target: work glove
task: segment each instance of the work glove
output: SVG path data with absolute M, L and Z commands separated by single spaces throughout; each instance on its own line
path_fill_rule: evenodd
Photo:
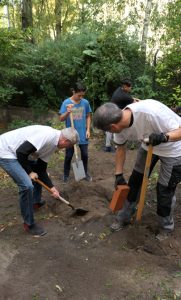
M 127 183 L 124 177 L 123 176 L 122 172 L 121 174 L 116 174 L 115 177 L 115 184 L 114 185 L 115 189 L 117 189 L 117 185 L 123 185 L 127 184 Z
M 159 144 L 168 142 L 169 136 L 163 133 L 155 134 L 157 133 L 153 133 L 149 135 L 149 144 L 151 144 L 153 146 L 159 145 Z

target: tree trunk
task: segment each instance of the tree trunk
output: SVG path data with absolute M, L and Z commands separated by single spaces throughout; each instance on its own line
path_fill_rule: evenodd
M 10 29 L 11 25 L 10 19 L 9 8 L 9 4 L 7 4 L 6 8 L 7 6 L 7 17 L 8 25 L 8 29 Z
M 62 0 L 55 0 L 55 19 L 56 25 L 55 23 L 56 37 L 59 38 L 60 38 L 62 31 Z
M 23 0 L 22 3 L 22 29 L 25 30 L 30 27 L 33 27 L 33 23 L 32 8 L 32 0 Z
M 152 82 L 152 86 L 154 92 L 156 89 L 156 73 L 157 59 L 157 55 L 159 51 L 159 49 L 157 49 L 154 55 L 153 62 L 153 69 Z
M 81 14 L 81 24 L 83 25 L 85 22 L 85 10 L 84 3 L 82 3 Z
M 146 51 L 148 35 L 148 31 L 150 22 L 150 18 L 152 5 L 152 0 L 147 0 L 147 2 L 145 10 L 145 16 L 143 26 L 142 38 L 141 45 L 141 49 L 145 57 L 146 60 Z
M 15 28 L 15 11 L 14 0 L 12 0 L 12 27 Z

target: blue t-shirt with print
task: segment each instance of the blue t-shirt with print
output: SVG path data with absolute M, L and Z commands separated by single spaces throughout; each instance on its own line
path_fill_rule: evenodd
M 75 129 L 77 130 L 79 134 L 80 140 L 79 144 L 88 144 L 88 140 L 86 137 L 86 119 L 88 114 L 92 112 L 89 102 L 85 99 L 81 99 L 79 103 L 77 104 L 76 104 L 69 98 L 65 100 L 64 100 L 60 108 L 59 113 L 60 114 L 64 114 L 67 110 L 67 105 L 71 104 L 75 104 L 74 105 L 72 109 L 72 112 L 74 124 Z M 71 127 L 71 124 L 70 117 L 68 116 L 65 121 L 66 128 L 67 127 Z

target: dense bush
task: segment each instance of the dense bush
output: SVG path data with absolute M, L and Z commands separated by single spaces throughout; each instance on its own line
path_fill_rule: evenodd
M 23 48 L 24 48 L 25 42 L 24 38 L 20 32 L 21 31 L 15 30 L 11 30 L 1 29 L 0 32 L 0 104 L 3 105 L 8 103 L 12 98 L 15 95 L 21 94 L 22 92 L 18 90 L 14 82 L 15 79 L 21 75 L 21 70 L 18 70 L 18 69 L 15 62 L 16 62 L 16 55 L 22 52 Z
M 181 58 L 178 54 L 180 49 L 180 45 L 176 46 L 178 47 L 175 46 L 171 48 L 169 52 L 162 57 L 159 61 L 157 68 L 157 79 L 159 91 L 159 97 L 162 101 L 171 106 L 180 105 L 181 107 L 181 68 L 180 70 L 181 62 Z
M 85 26 L 78 31 L 67 35 L 60 40 L 53 41 L 46 41 L 38 45 L 26 42 L 26 37 L 21 33 L 17 31 L 1 31 L 0 36 L 0 77 L 1 81 L 0 90 L 0 105 L 8 104 L 19 105 L 32 107 L 37 115 L 47 111 L 49 108 L 58 110 L 61 101 L 70 95 L 70 88 L 72 84 L 78 80 L 83 81 L 87 88 L 87 97 L 91 102 L 93 109 L 102 102 L 108 101 L 113 91 L 119 84 L 121 78 L 129 77 L 133 82 L 133 95 L 142 99 L 153 97 L 164 101 L 173 97 L 178 98 L 178 91 L 179 87 L 174 82 L 175 73 L 172 81 L 166 80 L 167 88 L 163 89 L 161 84 L 156 94 L 152 87 L 152 77 L 151 66 L 145 66 L 144 60 L 140 51 L 140 45 L 134 38 L 128 37 L 119 25 L 111 21 L 110 24 L 100 27 L 92 23 L 92 28 Z M 164 80 L 165 64 L 163 57 L 163 63 L 158 66 L 157 73 L 160 80 Z M 175 67 L 177 63 L 175 60 Z
M 135 81 L 136 77 L 142 75 L 143 67 L 139 50 L 139 45 L 135 40 L 130 40 L 116 24 L 112 24 L 104 28 L 91 31 L 85 28 L 76 33 L 69 34 L 65 38 L 58 41 L 49 41 L 45 42 L 40 45 L 27 44 L 22 42 L 22 36 L 16 38 L 21 41 L 18 50 L 14 51 L 11 46 L 11 40 L 7 46 L 10 47 L 11 60 L 11 66 L 5 67 L 9 74 L 4 81 L 4 85 L 6 88 L 6 93 L 2 93 L 3 100 L 2 103 L 9 102 L 12 94 L 13 96 L 11 103 L 14 104 L 22 103 L 32 107 L 39 113 L 44 112 L 49 108 L 54 108 L 58 109 L 61 100 L 70 95 L 70 90 L 71 84 L 79 79 L 85 83 L 88 91 L 87 96 L 92 103 L 93 107 L 97 106 L 101 101 L 107 101 L 114 88 L 118 86 L 121 78 L 128 77 Z M 13 88 L 7 85 L 8 82 L 13 82 Z M 21 95 L 15 95 L 15 90 L 23 94 Z M 14 69 L 14 75 L 11 73 Z
M 35 124 L 32 122 L 34 121 L 21 119 L 17 119 L 13 121 L 9 124 L 8 129 L 9 130 L 13 130 L 18 128 L 23 127 L 30 125 L 31 125 Z

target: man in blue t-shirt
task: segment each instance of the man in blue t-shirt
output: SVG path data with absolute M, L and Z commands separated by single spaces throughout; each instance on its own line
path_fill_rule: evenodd
M 82 159 L 86 175 L 86 181 L 92 181 L 91 177 L 88 173 L 88 146 L 90 134 L 91 119 L 91 115 L 92 111 L 88 100 L 84 99 L 86 89 L 78 82 L 72 90 L 72 96 L 69 98 L 63 101 L 59 111 L 60 117 L 60 122 L 65 121 L 66 127 L 71 127 L 70 112 L 72 112 L 73 120 L 75 129 L 78 131 L 80 139 L 79 145 L 81 154 L 81 159 Z M 71 162 L 74 152 L 74 147 L 66 149 L 64 164 L 64 172 L 63 181 L 66 182 L 69 180 L 69 177 Z

